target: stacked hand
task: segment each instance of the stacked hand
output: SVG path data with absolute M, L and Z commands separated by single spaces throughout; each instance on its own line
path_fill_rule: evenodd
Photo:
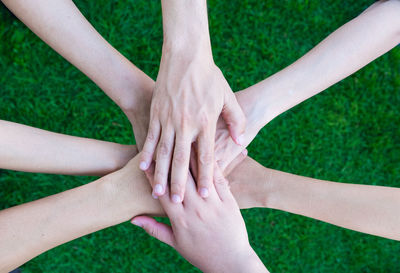
M 222 174 L 219 168 L 215 166 L 214 171 L 214 184 L 210 185 L 209 198 L 203 200 L 196 192 L 196 184 L 190 175 L 186 187 L 186 198 L 184 203 L 175 204 L 166 194 L 158 199 L 171 222 L 171 226 L 158 222 L 152 218 L 145 216 L 138 216 L 133 219 L 132 223 L 145 229 L 147 233 L 174 248 L 186 259 L 192 264 L 204 272 L 268 272 L 250 245 L 248 239 L 246 228 L 238 206 L 231 192 L 227 181 Z M 154 181 L 154 166 L 152 165 L 146 173 L 150 181 Z

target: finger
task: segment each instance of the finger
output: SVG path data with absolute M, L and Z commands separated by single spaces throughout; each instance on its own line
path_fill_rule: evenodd
M 153 119 L 150 123 L 149 128 L 146 139 L 143 149 L 141 153 L 140 165 L 139 166 L 141 170 L 147 170 L 147 169 L 150 165 L 152 161 L 155 150 L 159 139 L 160 135 L 161 128 L 158 119 Z
M 231 192 L 230 191 L 229 184 L 228 180 L 224 177 L 222 172 L 216 163 L 214 166 L 214 181 L 215 189 L 219 197 L 222 201 L 231 200 L 233 197 Z
M 197 180 L 198 176 L 198 172 L 197 153 L 197 146 L 195 142 L 192 145 L 190 156 L 190 171 L 194 179 Z
M 142 228 L 151 236 L 169 245 L 174 248 L 175 248 L 175 241 L 173 232 L 171 227 L 163 223 L 158 222 L 154 219 L 150 217 L 146 216 L 137 216 L 131 220 L 131 223 Z
M 222 112 L 222 116 L 227 125 L 229 131 L 232 138 L 236 144 L 240 145 L 244 145 L 244 133 L 246 125 L 246 119 L 244 114 L 233 92 L 227 90 L 227 95 L 225 101 L 224 107 Z
M 236 167 L 237 166 L 246 158 L 248 153 L 247 149 L 245 149 L 224 169 L 222 166 L 219 166 L 222 171 L 223 169 L 224 176 L 228 176 Z
M 168 177 L 171 161 L 172 154 L 174 143 L 174 133 L 171 126 L 162 131 L 161 137 L 157 147 L 157 151 L 155 169 L 153 189 L 153 195 L 158 196 L 162 196 L 165 192 L 167 185 Z
M 207 134 L 200 133 L 198 140 L 198 148 L 197 152 L 198 156 L 198 178 L 197 183 L 198 187 L 198 191 L 201 197 L 206 198 L 209 196 L 210 191 L 210 187 L 212 184 L 213 179 L 214 159 L 214 151 L 215 127 L 212 127 Z
M 177 134 L 174 151 L 172 163 L 171 178 L 171 198 L 173 202 L 178 203 L 182 202 L 184 198 L 185 187 L 188 175 L 191 143 L 191 140 L 186 137 L 178 136 Z
M 150 185 L 154 185 L 154 177 L 155 167 L 155 163 L 153 160 L 150 165 L 146 171 L 145 170 L 145 174 L 150 184 Z M 152 196 L 154 199 L 158 199 L 158 196 L 156 195 L 152 192 Z

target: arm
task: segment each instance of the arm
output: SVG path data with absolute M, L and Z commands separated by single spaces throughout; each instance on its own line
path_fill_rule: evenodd
M 163 212 L 156 200 L 152 200 L 150 187 L 142 171 L 137 168 L 138 162 L 135 157 L 125 168 L 101 178 L 93 182 L 74 189 L 21 205 L 0 211 L 0 272 L 8 272 L 38 255 L 56 246 L 88 234 L 128 220 L 133 216 L 144 213 L 154 214 Z
M 40 254 L 52 248 L 90 233 L 127 221 L 136 215 L 166 215 L 158 201 L 151 197 L 151 187 L 143 172 L 139 168 L 139 155 L 134 158 L 123 168 L 86 185 L 28 203 L 0 211 L 0 272 L 7 272 L 26 262 Z M 232 164 L 238 164 L 244 157 L 236 159 Z
M 96 83 L 124 112 L 133 125 L 137 144 L 142 147 L 147 130 L 150 101 L 154 83 L 149 77 L 136 67 L 108 43 L 103 38 L 90 24 L 80 12 L 71 0 L 1 0 L 5 5 L 24 23 L 43 40 Z
M 217 167 L 214 172 L 214 183 L 210 188 L 210 197 L 204 200 L 196 194 L 196 186 L 193 178 L 189 177 L 186 188 L 187 201 L 182 204 L 174 204 L 169 196 L 160 196 L 160 202 L 171 222 L 171 226 L 159 222 L 147 216 L 141 216 L 133 218 L 132 223 L 145 229 L 147 233 L 177 250 L 184 258 L 203 272 L 239 273 L 244 272 L 268 272 L 268 271 L 250 245 L 247 234 L 246 227 L 238 206 L 229 188 L 228 182 Z M 146 173 L 150 180 L 154 179 L 154 168 Z
M 261 82 L 235 94 L 246 117 L 246 127 L 244 136 L 243 145 L 247 146 L 264 126 L 274 118 L 289 109 L 324 90 L 353 73 L 388 51 L 400 43 L 400 1 L 396 0 L 382 1 L 373 5 L 363 13 L 334 32 L 309 52 L 291 65 Z M 229 165 L 230 161 L 238 155 L 243 148 L 235 145 L 229 137 L 229 133 L 223 121 L 219 120 L 217 129 L 215 149 L 216 158 L 222 168 Z
M 0 163 L 0 168 L 20 171 L 48 173 L 72 175 L 103 175 L 121 168 L 137 153 L 136 146 L 130 145 L 124 145 L 103 141 L 72 136 L 55 133 L 7 121 L 0 120 Z
M 207 6 L 206 0 L 162 0 L 163 25 L 164 37 L 161 62 L 152 101 L 148 135 L 142 153 L 141 167 L 144 171 L 149 167 L 154 155 L 157 159 L 153 189 L 153 194 L 159 196 L 165 193 L 169 171 L 171 166 L 171 193 L 177 203 L 184 199 L 184 191 L 187 178 L 192 142 L 197 142 L 199 152 L 196 161 L 199 171 L 198 186 L 199 194 L 206 198 L 208 194 L 208 187 L 212 184 L 214 157 L 214 140 L 217 120 L 221 113 L 228 126 L 230 134 L 237 144 L 241 144 L 241 138 L 245 125 L 245 119 L 232 91 L 219 68 L 215 65 L 212 55 L 210 38 L 208 29 Z
M 355 72 L 382 55 L 400 43 L 400 1 L 396 0 L 382 1 L 373 5 L 360 15 L 335 31 L 314 48 L 296 62 L 286 68 L 254 86 L 254 95 L 263 98 L 257 106 L 263 126 L 275 117 L 305 100 L 315 95 Z
M 241 193 L 235 196 L 242 207 L 266 207 L 285 211 L 309 217 L 349 229 L 400 241 L 400 220 L 398 213 L 400 206 L 400 188 L 341 183 L 325 181 L 291 174 L 265 168 L 250 158 L 246 158 L 231 174 L 229 178 L 233 193 Z

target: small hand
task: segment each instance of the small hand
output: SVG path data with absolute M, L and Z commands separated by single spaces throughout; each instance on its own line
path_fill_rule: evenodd
M 245 125 L 245 118 L 235 97 L 222 73 L 207 54 L 198 53 L 188 58 L 168 52 L 163 54 L 151 105 L 150 124 L 141 159 L 140 168 L 145 171 L 149 166 L 156 151 L 155 179 L 153 185 L 153 196 L 161 196 L 166 192 L 168 176 L 171 168 L 171 194 L 174 201 L 178 203 L 183 201 L 188 171 L 191 147 L 192 143 L 196 141 L 198 148 L 198 156 L 197 161 L 199 173 L 198 184 L 198 191 L 201 196 L 207 197 L 212 182 L 214 159 L 214 144 L 217 121 L 221 114 L 226 124 L 231 137 L 235 140 L 236 144 L 240 144 Z
M 180 204 L 173 203 L 168 195 L 161 196 L 159 200 L 171 222 L 171 226 L 158 222 L 152 218 L 145 216 L 134 217 L 132 223 L 145 229 L 148 234 L 173 247 L 186 259 L 192 264 L 204 272 L 267 272 L 265 268 L 249 244 L 246 228 L 238 206 L 229 189 L 229 185 L 219 169 L 215 168 L 215 187 L 212 183 L 209 188 L 209 198 L 203 199 L 196 194 L 195 182 L 189 177 L 186 187 L 187 198 L 184 203 Z M 152 164 L 150 170 L 146 172 L 150 180 L 154 180 Z

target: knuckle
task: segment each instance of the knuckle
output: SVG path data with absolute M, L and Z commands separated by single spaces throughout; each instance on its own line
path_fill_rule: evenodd
M 185 149 L 178 148 L 176 150 L 175 148 L 174 156 L 174 160 L 173 158 L 174 163 L 181 165 L 179 164 L 184 164 L 187 160 L 187 156 L 185 151 L 183 150 Z
M 155 133 L 154 129 L 149 129 L 146 140 L 150 142 L 154 142 L 156 137 L 155 138 Z
M 199 155 L 199 161 L 200 165 L 211 165 L 213 162 L 213 154 L 210 152 L 204 152 Z
M 211 177 L 207 177 L 204 176 L 200 177 L 198 182 L 200 186 L 207 186 L 211 184 Z
M 218 176 L 214 178 L 214 183 L 220 185 L 225 185 L 226 183 L 226 181 L 224 177 L 222 176 Z
M 184 184 L 183 182 L 182 184 L 182 181 L 174 179 L 175 180 L 171 180 L 170 185 L 171 183 L 171 190 L 173 193 L 180 194 L 183 188 Z
M 163 171 L 157 170 L 156 171 L 156 172 L 154 176 L 154 184 L 163 184 L 163 183 L 165 179 L 166 175 Z
M 169 155 L 170 151 L 170 150 L 169 146 L 170 147 L 169 143 L 166 142 L 168 141 L 164 141 L 164 140 L 159 143 L 158 151 L 158 155 L 162 156 L 166 157 L 165 156 Z
M 143 150 L 141 153 L 141 156 L 142 160 L 151 160 L 153 155 L 152 151 L 148 149 L 147 150 Z

